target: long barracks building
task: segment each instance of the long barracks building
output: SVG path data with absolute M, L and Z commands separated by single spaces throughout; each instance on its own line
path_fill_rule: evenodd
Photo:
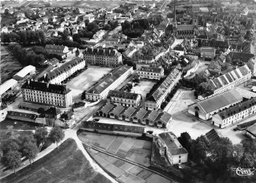
M 72 99 L 71 90 L 70 90 L 64 85 L 59 85 L 46 83 L 34 81 L 27 81 L 22 87 L 22 92 L 23 100 L 26 102 L 36 103 L 54 106 L 59 107 L 65 107 L 63 108 L 70 106 L 72 103 Z

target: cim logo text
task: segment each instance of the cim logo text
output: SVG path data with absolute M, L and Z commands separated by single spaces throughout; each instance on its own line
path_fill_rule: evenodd
M 253 176 L 256 169 L 254 168 L 243 168 L 239 167 L 235 169 L 236 175 L 239 176 L 245 177 L 248 176 Z

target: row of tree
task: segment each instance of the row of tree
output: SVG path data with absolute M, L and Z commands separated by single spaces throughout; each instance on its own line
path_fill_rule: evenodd
M 43 31 L 35 31 L 28 30 L 24 31 L 14 32 L 6 33 L 2 33 L 1 35 L 1 39 L 3 43 L 16 42 L 22 45 L 44 45 L 46 40 L 45 35 Z
M 13 130 L 13 127 L 9 127 L 9 129 L 5 135 L 7 140 L 2 141 L 0 145 L 0 152 L 1 163 L 5 166 L 14 170 L 14 173 L 21 164 L 23 158 L 29 159 L 30 165 L 36 157 L 38 153 L 47 141 L 54 143 L 58 146 L 58 144 L 64 137 L 64 133 L 62 129 L 58 127 L 53 127 L 49 133 L 45 127 L 37 128 L 34 134 L 17 136 L 19 135 Z
M 205 167 L 200 170 L 201 177 L 206 178 L 208 182 L 254 182 L 256 181 L 256 177 L 253 177 L 246 179 L 231 176 L 232 167 L 244 167 L 248 168 L 256 166 L 256 139 L 246 139 L 241 142 L 241 144 L 237 144 L 233 145 L 230 139 L 222 137 L 214 141 L 210 141 L 204 136 L 200 136 L 195 140 L 191 139 L 190 135 L 184 131 L 178 139 L 182 146 L 188 151 L 189 155 L 189 159 L 201 167 Z

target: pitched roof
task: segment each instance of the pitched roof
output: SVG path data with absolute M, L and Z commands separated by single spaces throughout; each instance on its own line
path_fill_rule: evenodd
M 153 110 L 148 114 L 149 115 L 145 118 L 150 121 L 155 121 L 157 118 L 161 113 L 159 111 Z
M 34 66 L 30 65 L 27 66 L 22 69 L 17 73 L 13 76 L 17 76 L 23 78 L 28 74 L 32 72 L 35 72 L 36 70 L 36 68 Z
M 116 106 L 110 103 L 108 103 L 99 110 L 105 114 L 107 114 Z
M 180 72 L 177 68 L 176 66 L 171 73 L 163 80 L 159 87 L 157 87 L 148 94 L 147 99 L 148 100 L 152 101 L 156 101 L 163 95 L 173 82 L 178 76 L 180 73 Z
M 131 105 L 129 108 L 127 108 L 123 114 L 124 116 L 130 118 L 137 110 L 137 109 L 132 107 Z
M 161 68 L 153 67 L 144 67 L 146 66 L 142 67 L 139 69 L 138 68 L 139 71 L 150 72 L 157 73 L 161 73 L 162 69 Z
M 117 105 L 112 111 L 111 114 L 118 116 L 126 109 L 125 107 L 121 105 Z
M 247 100 L 245 100 L 240 103 L 236 104 L 236 105 L 226 109 L 221 112 L 216 115 L 218 115 L 223 119 L 227 118 L 236 114 L 251 107 L 252 106 L 256 105 L 256 97 L 252 98 Z
M 87 93 L 95 93 L 99 94 L 105 90 L 105 89 L 109 87 L 109 85 L 116 81 L 117 79 L 130 69 L 132 68 L 132 67 L 124 65 L 122 66 L 120 66 L 111 71 L 112 72 L 108 74 L 97 82 L 91 87 L 87 90 Z
M 211 142 L 218 140 L 220 137 L 216 130 L 215 129 L 211 129 L 213 130 L 208 131 L 205 135 L 206 138 Z
M 242 99 L 241 95 L 235 90 L 229 90 L 229 91 L 222 93 L 218 95 L 216 95 L 210 98 L 197 102 L 198 105 L 207 113 L 209 113 L 226 106 L 237 102 L 241 101 Z
M 96 55 L 109 56 L 114 56 L 118 54 L 119 53 L 116 49 L 112 48 L 94 48 L 89 47 L 85 48 L 84 54 L 92 55 Z
M 253 125 L 248 127 L 246 130 L 247 131 L 255 136 L 256 136 L 256 123 Z
M 84 61 L 85 60 L 79 57 L 75 57 L 74 59 L 70 60 L 70 61 L 65 63 L 59 67 L 55 69 L 49 73 L 48 74 L 49 78 L 52 79 L 53 79 L 59 75 L 63 73 L 68 71 L 75 66 Z
M 28 89 L 40 91 L 53 93 L 64 94 L 65 94 L 71 91 L 71 90 L 66 87 L 66 85 L 51 84 L 43 82 L 33 81 L 28 80 L 24 85 L 23 83 L 22 89 Z
M 172 115 L 166 112 L 162 112 L 158 117 L 161 122 L 165 124 L 166 124 L 172 119 Z
M 18 83 L 19 82 L 14 79 L 10 79 L 6 81 L 2 84 L 1 83 L 0 90 L 0 96 L 6 92 L 8 90 L 14 86 L 18 84 Z
M 248 62 L 252 57 L 253 59 L 254 55 L 249 53 L 237 52 L 231 52 L 226 56 L 230 56 L 232 60 L 237 59 L 241 59 L 241 61 L 246 62 Z
M 109 98 L 113 97 L 127 99 L 131 99 L 135 100 L 137 98 L 139 94 L 135 93 L 126 92 L 114 90 L 110 90 L 108 96 Z
M 176 155 L 183 154 L 187 153 L 186 149 L 182 147 L 177 138 L 172 132 L 164 132 L 159 134 L 159 138 L 161 138 L 164 142 L 168 150 L 172 155 Z
M 136 119 L 141 119 L 141 120 L 150 112 L 143 108 L 140 108 L 139 112 L 138 110 L 135 116 L 134 117 L 138 118 Z

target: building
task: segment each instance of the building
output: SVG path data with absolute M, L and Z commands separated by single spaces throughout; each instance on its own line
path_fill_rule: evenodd
M 123 106 L 119 104 L 109 113 L 109 117 L 113 119 L 119 119 L 119 118 L 123 112 L 124 112 L 126 108 Z
M 153 142 L 156 146 L 162 158 L 166 160 L 166 162 L 172 165 L 178 164 L 185 163 L 188 161 L 188 153 L 186 149 L 182 147 L 177 138 L 172 132 L 163 132 L 165 133 L 161 133 L 153 138 Z
M 229 43 L 226 41 L 217 40 L 213 39 L 210 40 L 206 39 L 200 39 L 199 41 L 199 45 L 202 47 L 212 47 L 218 49 L 228 49 L 229 47 Z
M 189 39 L 193 39 L 194 37 L 195 32 L 194 29 L 194 25 L 190 24 L 192 25 L 188 25 L 180 24 L 182 25 L 177 25 L 177 27 L 175 31 L 175 35 L 177 39 L 182 39 L 186 38 Z
M 227 73 L 216 78 L 210 80 L 209 83 L 212 89 L 213 95 L 215 95 L 229 90 L 241 84 L 242 84 L 251 79 L 252 75 L 252 73 L 251 71 L 247 65 L 245 65 L 240 67 L 239 67 Z
M 178 83 L 181 77 L 181 73 L 182 74 L 178 69 L 178 66 L 176 66 L 166 78 L 162 81 L 159 81 L 162 83 L 158 86 L 160 87 L 153 87 L 151 91 L 147 94 L 146 99 L 147 97 L 145 104 L 145 108 L 151 110 L 159 109 L 160 108 L 162 103 L 166 98 L 167 96 L 173 89 Z
M 110 117 L 110 113 L 109 115 L 110 111 L 112 111 L 115 107 L 115 105 L 110 103 L 107 103 L 99 109 L 94 115 L 95 116 L 107 117 L 108 119 Z
M 59 45 L 46 44 L 45 48 L 48 53 L 51 54 L 55 54 L 61 56 L 61 58 L 66 58 L 70 52 L 69 48 L 67 46 Z
M 101 66 L 110 67 L 116 67 L 122 64 L 122 54 L 117 51 L 116 49 L 110 48 L 91 48 L 87 47 L 84 52 L 84 58 L 88 63 L 88 64 Z
M 235 123 L 237 123 L 245 119 L 254 115 L 255 115 L 256 111 L 256 97 L 249 99 L 245 99 L 239 103 L 236 104 L 226 109 L 225 109 L 218 113 L 212 116 L 212 124 L 220 128 L 224 128 Z
M 246 135 L 252 138 L 252 139 L 256 139 L 256 124 L 255 124 L 251 126 L 246 129 Z
M 119 118 L 119 119 L 123 121 L 132 122 L 132 117 L 136 112 L 138 109 L 135 108 L 130 106 L 130 107 L 127 108 Z
M 204 136 L 208 141 L 209 142 L 211 143 L 219 140 L 221 136 L 219 134 L 215 129 L 211 129 L 213 130 L 208 131 Z
M 144 127 L 128 125 L 114 124 L 103 123 L 97 122 L 87 121 L 89 122 L 84 122 L 83 125 L 82 129 L 89 131 L 96 131 L 100 133 L 115 134 L 123 135 L 128 136 L 143 136 L 141 135 L 145 132 L 145 128 Z
M 18 81 L 14 79 L 10 79 L 6 81 L 0 86 L 0 97 L 3 98 L 5 97 L 3 96 L 7 96 L 6 95 L 14 93 L 13 90 L 15 88 L 18 86 Z
M 34 66 L 30 65 L 29 65 L 25 67 L 13 76 L 14 79 L 18 81 L 21 80 L 23 80 L 26 76 L 30 76 L 35 74 L 36 72 L 36 68 Z
M 139 106 L 142 99 L 142 96 L 140 94 L 134 93 L 125 92 L 114 90 L 110 90 L 108 96 L 108 101 L 112 103 L 124 105 L 122 106 L 128 106 L 137 107 Z
M 49 82 L 52 84 L 60 84 L 65 80 L 75 73 L 76 72 L 80 70 L 84 69 L 86 64 L 84 59 L 77 57 L 70 61 L 65 63 L 59 67 L 55 68 L 55 69 L 50 71 L 49 73 L 45 74 L 42 80 L 48 82 Z
M 250 69 L 252 73 L 252 76 L 256 76 L 256 57 L 254 57 L 250 59 L 247 63 L 247 65 Z
M 141 77 L 139 78 L 151 79 L 156 80 L 160 80 L 163 76 L 164 78 L 164 72 L 163 68 L 151 67 L 144 67 L 146 66 L 142 67 L 136 70 L 136 73 Z
M 133 68 L 129 66 L 119 66 L 113 70 L 108 74 L 97 82 L 92 86 L 85 92 L 85 99 L 91 101 L 98 101 L 98 100 L 107 98 L 108 94 L 110 90 L 114 90 L 116 88 L 128 78 L 133 72 Z
M 27 102 L 36 103 L 54 106 L 59 107 L 65 107 L 63 108 L 70 106 L 72 103 L 72 97 L 71 90 L 70 90 L 64 85 L 59 85 L 33 81 L 28 80 L 22 87 L 22 91 L 23 101 Z
M 210 60 L 214 59 L 214 58 L 216 54 L 216 49 L 211 47 L 201 47 L 200 50 L 201 57 L 204 59 L 210 59 Z
M 212 118 L 215 114 L 219 113 L 220 111 L 225 109 L 242 101 L 242 98 L 239 93 L 235 90 L 230 90 L 225 92 L 214 96 L 204 100 L 200 101 L 197 102 L 188 106 L 188 113 L 196 117 L 204 120 L 208 120 Z

